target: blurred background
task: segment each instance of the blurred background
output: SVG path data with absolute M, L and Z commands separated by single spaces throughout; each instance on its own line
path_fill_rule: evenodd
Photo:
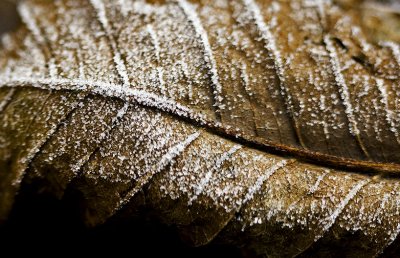
M 20 20 L 17 11 L 16 6 L 16 2 L 18 1 L 12 0 L 0 0 L 0 35 L 8 31 L 11 31 L 15 28 L 20 24 Z
M 384 40 L 391 40 L 400 43 L 400 0 L 332 0 L 339 4 L 344 10 L 354 13 L 354 17 L 358 17 L 360 22 L 367 33 L 367 35 L 372 42 L 378 42 Z

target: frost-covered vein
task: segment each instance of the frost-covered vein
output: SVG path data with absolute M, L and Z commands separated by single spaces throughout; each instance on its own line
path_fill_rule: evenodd
M 388 93 L 383 81 L 384 80 L 375 78 L 376 85 L 380 93 L 381 97 L 381 102 L 384 106 L 385 109 L 386 119 L 390 126 L 390 131 L 392 131 L 396 137 L 396 139 L 400 144 L 399 133 L 396 126 L 396 120 L 394 112 L 389 107 Z
M 166 91 L 164 79 L 163 80 L 164 71 L 163 67 L 161 65 L 160 53 L 161 51 L 158 37 L 155 31 L 154 30 L 152 25 L 147 25 L 146 28 L 147 31 L 150 36 L 153 46 L 154 44 L 155 53 L 157 61 L 157 65 L 156 70 L 158 79 L 160 86 L 161 94 L 165 96 L 166 95 Z
M 217 64 L 215 59 L 213 53 L 207 33 L 202 25 L 201 21 L 196 12 L 195 8 L 189 3 L 185 0 L 177 0 L 178 5 L 183 11 L 193 26 L 195 31 L 197 35 L 200 39 L 204 48 L 205 60 L 209 67 L 208 67 L 211 73 L 211 79 L 214 86 L 213 94 L 214 96 L 215 105 L 219 110 L 223 110 L 226 106 L 221 102 L 223 101 L 222 88 L 219 77 L 217 68 Z
M 322 225 L 323 225 L 321 233 L 316 235 L 314 239 L 314 241 L 316 241 L 321 238 L 322 238 L 325 233 L 333 226 L 338 217 L 344 210 L 351 200 L 355 198 L 358 192 L 366 185 L 371 181 L 370 179 L 366 179 L 357 183 L 349 192 L 345 197 L 338 205 L 334 211 L 329 216 L 322 220 Z
M 3 81 L 0 77 L 0 87 L 33 87 L 45 90 L 71 90 L 79 92 L 82 91 L 100 95 L 104 97 L 114 97 L 126 101 L 140 104 L 145 106 L 157 108 L 163 111 L 170 112 L 177 115 L 181 115 L 203 124 L 209 124 L 203 115 L 195 113 L 189 108 L 163 96 L 159 96 L 142 90 L 135 89 L 121 85 L 104 82 L 74 79 L 41 79 L 23 78 L 19 77 L 11 80 L 5 78 Z
M 103 146 L 104 142 L 110 138 L 112 130 L 118 126 L 127 112 L 130 105 L 130 103 L 129 102 L 125 102 L 122 108 L 117 111 L 117 115 L 111 119 L 111 125 L 107 130 L 107 131 L 101 134 L 100 133 L 100 138 L 98 141 L 98 146 Z M 78 175 L 83 167 L 91 160 L 92 156 L 96 153 L 96 149 L 94 149 L 94 150 L 86 155 L 75 164 L 71 167 L 73 172 L 77 175 Z
M 328 149 L 329 147 L 328 141 L 330 137 L 329 131 L 329 127 L 328 123 L 324 122 L 322 122 L 323 130 L 325 138 L 325 142 L 326 142 Z M 319 99 L 320 103 L 320 107 L 323 112 L 326 111 L 325 102 L 326 97 L 325 96 L 321 94 L 321 95 Z
M 252 13 L 255 23 L 260 31 L 262 39 L 266 42 L 266 47 L 270 52 L 274 60 L 276 69 L 278 73 L 279 79 L 283 82 L 285 81 L 284 72 L 284 68 L 282 59 L 281 54 L 276 45 L 275 39 L 269 27 L 265 22 L 260 9 L 258 5 L 252 0 L 243 0 L 244 3 L 248 10 Z M 292 99 L 288 98 L 290 104 Z
M 378 251 L 377 256 L 381 255 L 387 249 L 395 242 L 398 238 L 400 234 L 400 222 L 398 222 L 395 229 L 390 232 L 388 240 L 386 244 L 382 246 L 382 248 Z M 382 198 L 383 200 L 380 207 L 384 212 L 384 203 L 387 202 L 390 197 L 390 195 L 386 196 L 385 196 Z M 399 185 L 399 183 L 395 183 L 396 187 L 400 186 Z M 398 207 L 397 209 L 397 217 L 398 215 Z
M 14 89 L 16 88 L 13 88 L 9 90 L 5 97 L 1 100 L 0 105 L 0 112 L 1 112 L 5 109 L 12 99 L 13 95 L 14 95 L 16 90 Z
M 83 61 L 82 53 L 80 49 L 82 48 L 78 48 L 77 51 L 78 66 L 80 67 L 78 67 L 79 73 L 79 79 L 81 80 L 85 80 L 86 78 L 85 68 L 82 59 Z
M 189 69 L 188 70 L 188 65 L 184 60 L 180 60 L 180 62 L 179 62 L 181 66 L 183 73 L 186 78 L 190 78 Z M 190 80 L 188 80 L 188 86 L 187 84 L 188 90 L 188 96 L 189 100 L 192 100 L 193 96 L 193 90 L 192 81 Z
M 297 161 L 293 160 L 287 160 L 283 159 L 285 160 L 281 160 L 268 168 L 268 169 L 259 176 L 254 184 L 249 187 L 245 195 L 237 204 L 238 209 L 239 213 L 244 206 L 244 205 L 251 201 L 257 193 L 261 191 L 263 189 L 263 185 L 269 180 L 269 178 L 279 170 Z M 243 226 L 242 230 L 243 232 L 245 228 L 245 224 L 244 223 Z
M 250 139 L 239 130 L 232 131 L 228 128 L 224 128 L 221 123 L 213 121 L 208 117 L 201 113 L 164 96 L 160 96 L 143 90 L 139 90 L 116 84 L 101 81 L 83 80 L 76 79 L 72 80 L 63 78 L 57 79 L 40 79 L 32 78 L 0 76 L 0 88 L 10 87 L 15 88 L 21 87 L 34 88 L 46 90 L 70 91 L 87 93 L 106 97 L 117 98 L 127 102 L 134 103 L 148 107 L 157 109 L 192 121 L 199 125 L 214 129 L 213 131 L 230 137 L 234 136 L 241 141 L 256 145 L 255 148 L 264 148 L 275 150 L 280 153 L 286 153 L 295 156 L 304 157 L 320 165 L 322 158 L 324 161 L 324 165 L 338 167 L 342 167 L 355 169 L 393 173 L 398 173 L 399 169 L 398 164 L 388 163 L 377 163 L 369 161 L 359 161 L 313 152 L 275 143 L 267 141 L 260 142 L 255 140 Z M 316 154 L 320 159 L 313 158 Z
M 310 187 L 307 195 L 304 195 L 298 200 L 297 200 L 291 204 L 290 205 L 288 209 L 288 211 L 290 211 L 298 208 L 298 204 L 302 202 L 307 198 L 309 198 L 309 196 L 308 195 L 312 195 L 317 191 L 321 183 L 328 174 L 330 174 L 330 172 L 329 170 L 325 170 L 324 173 L 320 174 L 317 178 L 316 182 Z M 308 171 L 307 168 L 306 171 Z
M 217 160 L 212 168 L 210 168 L 203 178 L 200 180 L 199 184 L 195 186 L 195 191 L 194 196 L 190 198 L 189 203 L 191 203 L 198 198 L 198 196 L 202 193 L 204 189 L 209 183 L 211 179 L 213 174 L 220 169 L 223 164 L 230 158 L 233 157 L 231 156 L 243 147 L 240 145 L 234 145 L 233 147 L 226 152 L 222 154 L 222 156 Z
M 31 10 L 30 10 L 26 1 L 22 1 L 18 6 L 18 11 L 22 20 L 29 30 L 30 30 L 34 37 L 37 43 L 41 44 L 45 44 L 46 41 L 42 35 L 39 27 L 36 23 L 35 19 L 31 14 Z
M 242 205 L 252 200 L 255 194 L 262 189 L 262 187 L 267 180 L 276 172 L 280 169 L 288 165 L 288 161 L 286 160 L 281 160 L 266 170 L 261 176 L 257 178 L 257 181 L 253 184 L 255 185 L 250 186 L 247 192 L 242 201 Z
M 338 85 L 339 91 L 343 104 L 345 108 L 345 113 L 349 122 L 349 130 L 352 135 L 355 136 L 360 147 L 366 156 L 369 157 L 369 155 L 361 140 L 359 136 L 360 132 L 354 113 L 354 109 L 352 105 L 350 95 L 350 91 L 347 85 L 343 75 L 341 71 L 340 63 L 337 52 L 329 35 L 324 35 L 324 42 L 328 51 L 330 59 L 331 66 L 335 77 L 336 84 Z
M 244 4 L 248 10 L 252 15 L 256 25 L 260 32 L 262 38 L 265 42 L 265 46 L 269 52 L 274 62 L 275 68 L 279 79 L 280 91 L 283 98 L 286 106 L 291 115 L 291 118 L 293 122 L 294 131 L 299 141 L 300 145 L 304 148 L 306 147 L 297 126 L 294 116 L 292 99 L 289 93 L 284 84 L 285 83 L 284 66 L 281 54 L 276 44 L 275 38 L 271 31 L 269 26 L 265 22 L 260 9 L 258 5 L 252 0 L 243 0 Z
M 146 183 L 150 181 L 153 176 L 161 172 L 168 166 L 174 163 L 174 160 L 186 150 L 190 144 L 196 140 L 202 133 L 198 131 L 188 136 L 184 141 L 183 141 L 173 146 L 161 157 L 160 161 L 141 178 L 139 178 L 137 184 L 131 189 L 129 191 L 121 200 L 119 204 L 114 211 L 118 210 L 129 202 L 129 201 Z
M 325 7 L 326 4 L 330 4 L 330 1 L 322 0 L 306 0 L 305 3 L 306 7 L 316 7 L 318 12 L 318 14 L 320 17 L 321 22 L 323 26 L 326 26 L 327 22 L 327 17 Z
M 309 193 L 311 194 L 315 193 L 315 192 L 318 188 L 323 179 L 331 172 L 329 170 L 325 170 L 325 172 L 317 177 L 317 179 L 315 183 L 312 187 L 310 187 Z
M 321 19 L 324 25 L 325 23 L 326 25 L 326 19 L 325 4 L 328 3 L 329 3 L 329 1 L 321 0 L 316 0 L 318 8 L 318 11 L 321 17 Z
M 35 17 L 32 16 L 30 8 L 28 6 L 27 2 L 23 1 L 18 5 L 18 11 L 22 20 L 32 34 L 34 39 L 38 45 L 45 46 L 43 47 L 48 47 L 47 40 L 43 36 L 39 26 L 36 21 Z M 47 61 L 49 72 L 50 77 L 55 77 L 58 73 L 57 68 L 54 57 L 49 56 L 48 52 L 42 50 L 43 53 L 47 60 Z
M 43 147 L 45 145 L 58 129 L 69 117 L 78 106 L 79 103 L 79 99 L 72 107 L 71 111 L 67 113 L 64 114 L 64 115 L 57 124 L 52 124 L 50 129 L 47 133 L 45 137 L 42 138 L 41 142 L 38 143 L 25 157 L 20 160 L 20 163 L 24 165 L 23 166 L 22 169 L 17 172 L 17 176 L 16 178 L 12 183 L 13 185 L 18 186 L 19 186 L 23 179 L 25 175 L 27 170 L 34 159 L 40 152 L 40 151 Z
M 161 93 L 164 97 L 166 95 L 166 91 L 164 79 L 164 70 L 163 68 L 159 66 L 156 70 L 157 70 L 158 81 L 159 81 Z
M 158 62 L 160 62 L 160 53 L 161 51 L 158 37 L 151 24 L 150 24 L 146 26 L 146 29 L 150 37 L 155 50 L 155 54 Z
M 399 68 L 400 68 L 400 49 L 399 45 L 393 42 L 390 41 L 386 42 L 381 43 L 381 45 L 390 48 L 395 59 L 397 63 Z
M 117 71 L 123 82 L 124 87 L 125 86 L 129 86 L 129 79 L 127 70 L 118 48 L 117 44 L 113 36 L 112 35 L 111 29 L 107 18 L 105 9 L 104 4 L 102 0 L 90 0 L 91 3 L 97 13 L 97 16 L 105 31 L 107 37 L 109 41 L 114 55 L 113 59 L 116 66 Z
M 245 63 L 243 62 L 240 68 L 241 73 L 241 77 L 243 82 L 246 93 L 250 96 L 253 94 L 249 86 L 250 86 L 249 81 L 249 77 L 247 73 L 247 67 Z
M 54 58 L 50 58 L 48 62 L 49 75 L 51 79 L 57 78 L 58 74 L 56 62 Z
M 329 53 L 330 59 L 331 64 L 337 85 L 339 86 L 339 90 L 343 103 L 345 107 L 345 112 L 347 116 L 350 123 L 349 128 L 352 135 L 358 135 L 360 132 L 358 128 L 357 122 L 354 115 L 354 109 L 351 103 L 350 92 L 343 75 L 341 72 L 340 62 L 335 48 L 329 36 L 330 35 L 325 35 L 324 40 L 327 49 Z
M 128 13 L 129 7 L 128 9 L 127 2 L 127 1 L 131 1 L 129 0 L 118 0 L 118 2 L 117 0 L 118 4 L 120 7 L 121 12 L 124 17 L 126 17 Z

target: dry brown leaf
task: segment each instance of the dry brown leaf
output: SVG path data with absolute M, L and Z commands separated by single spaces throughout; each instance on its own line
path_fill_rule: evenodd
M 297 0 L 293 1 L 155 1 L 67 0 L 57 1 L 33 0 L 20 3 L 19 11 L 25 25 L 16 34 L 3 36 L 0 58 L 0 217 L 5 221 L 21 186 L 35 185 L 38 191 L 46 191 L 61 198 L 67 188 L 81 192 L 84 204 L 84 219 L 88 225 L 97 225 L 125 211 L 133 212 L 145 208 L 154 211 L 162 222 L 175 225 L 194 245 L 205 245 L 215 238 L 252 250 L 258 254 L 268 256 L 324 255 L 327 250 L 333 255 L 376 256 L 387 249 L 398 250 L 400 226 L 400 193 L 399 189 L 400 149 L 399 45 L 393 42 L 369 43 L 351 14 L 344 15 L 340 8 L 326 1 Z

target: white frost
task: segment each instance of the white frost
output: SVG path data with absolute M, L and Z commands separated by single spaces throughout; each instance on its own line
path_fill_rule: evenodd
M 321 233 L 316 235 L 314 241 L 316 241 L 322 237 L 333 225 L 338 217 L 343 211 L 348 204 L 357 194 L 364 186 L 370 182 L 370 179 L 366 179 L 357 183 L 349 192 L 345 197 L 338 205 L 331 215 L 323 220 L 322 221 L 323 228 Z
M 158 37 L 155 31 L 154 30 L 152 25 L 148 25 L 147 24 L 146 29 L 149 34 L 151 39 L 154 46 L 156 58 L 158 63 L 156 68 L 157 74 L 158 79 L 161 92 L 161 94 L 165 96 L 166 95 L 166 91 L 164 79 L 163 78 L 164 74 L 164 70 L 162 66 L 161 65 L 161 61 L 160 56 L 161 50 Z
M 36 22 L 34 17 L 32 16 L 30 8 L 28 6 L 27 2 L 23 1 L 18 5 L 18 10 L 23 22 L 24 22 L 35 38 L 36 41 L 40 44 L 41 44 L 45 43 L 45 39 L 44 39 Z
M 158 37 L 155 31 L 154 30 L 152 25 L 148 25 L 147 24 L 146 29 L 150 36 L 155 49 L 155 51 L 156 57 L 158 62 L 160 62 L 160 53 L 161 51 Z
M 381 101 L 384 106 L 386 115 L 386 119 L 390 126 L 390 130 L 394 133 L 398 142 L 400 143 L 399 137 L 399 133 L 396 126 L 396 122 L 394 112 L 389 108 L 388 93 L 386 88 L 382 79 L 375 78 L 376 84 L 379 91 L 381 95 Z
M 57 78 L 58 74 L 57 66 L 54 58 L 50 58 L 49 63 L 48 61 L 49 70 L 49 74 L 51 79 L 53 79 Z
M 0 102 L 0 112 L 4 111 L 3 110 L 11 100 L 15 92 L 15 88 L 11 88 L 13 89 L 10 89 L 8 93 L 6 95 Z
M 156 170 L 159 171 L 163 170 L 166 166 L 170 164 L 172 160 L 178 156 L 195 140 L 200 136 L 200 132 L 195 132 L 187 137 L 188 138 L 172 147 L 162 158 L 157 166 Z
M 256 183 L 250 187 L 248 191 L 242 201 L 243 204 L 246 203 L 252 199 L 256 193 L 260 190 L 264 183 L 266 181 L 277 171 L 282 168 L 286 166 L 288 162 L 287 160 L 282 160 L 277 163 L 271 167 L 257 179 Z
M 400 68 L 400 49 L 399 45 L 393 42 L 389 41 L 388 41 L 386 42 L 381 43 L 381 45 L 386 47 L 390 48 L 397 63 Z
M 330 172 L 329 170 L 325 170 L 325 172 L 317 177 L 317 179 L 315 183 L 312 187 L 310 187 L 309 193 L 313 194 L 318 188 L 320 184 L 325 177 L 325 176 L 329 174 Z
M 81 80 L 59 79 L 36 79 L 19 77 L 11 80 L 7 78 L 4 79 L 0 78 L 0 87 L 33 87 L 43 89 L 85 91 L 101 95 L 105 97 L 113 97 L 121 99 L 125 101 L 142 104 L 143 105 L 157 108 L 161 110 L 171 112 L 178 115 L 182 115 L 203 124 L 209 124 L 201 114 L 195 113 L 189 108 L 163 96 L 159 96 L 142 90 L 138 90 L 120 85 L 97 81 Z
M 269 26 L 265 23 L 262 15 L 260 9 L 254 1 L 255 0 L 243 0 L 244 3 L 249 10 L 254 16 L 255 22 L 259 29 L 261 33 L 262 38 L 266 41 L 266 48 L 270 51 L 274 61 L 280 79 L 283 83 L 285 81 L 283 65 L 281 54 L 276 45 L 276 42 L 274 37 L 270 30 Z
M 244 85 L 244 87 L 248 95 L 251 96 L 253 95 L 253 93 L 250 87 L 249 88 L 250 83 L 249 81 L 249 77 L 247 73 L 247 67 L 245 63 L 243 63 L 240 69 L 241 69 L 241 77 L 243 81 Z
M 139 190 L 143 187 L 143 184 L 147 182 L 152 176 L 160 172 L 173 162 L 173 160 L 184 152 L 187 147 L 201 135 L 199 131 L 190 135 L 183 141 L 170 148 L 167 153 L 163 155 L 158 164 L 153 168 L 151 172 L 149 171 L 141 180 L 142 183 L 137 185 L 126 194 L 121 200 L 118 207 L 115 209 L 117 210 L 125 205 L 137 192 Z
M 129 79 L 127 70 L 125 65 L 121 57 L 121 55 L 118 49 L 118 47 L 112 35 L 108 20 L 106 16 L 106 13 L 103 1 L 101 0 L 90 0 L 90 1 L 94 8 L 97 12 L 97 16 L 104 29 L 109 40 L 114 54 L 113 60 L 114 60 L 118 73 L 123 81 L 124 86 L 128 87 L 129 83 Z
M 208 171 L 205 175 L 200 181 L 198 185 L 193 188 L 195 188 L 195 192 L 194 196 L 190 198 L 189 203 L 191 203 L 198 198 L 199 194 L 201 194 L 210 181 L 212 177 L 213 173 L 217 172 L 226 161 L 235 153 L 243 147 L 240 145 L 234 145 L 231 149 L 224 153 L 223 154 L 216 162 L 214 166 L 210 169 Z
M 356 119 L 354 115 L 354 110 L 352 105 L 350 96 L 350 92 L 343 75 L 341 72 L 340 62 L 334 46 L 331 40 L 329 35 L 325 35 L 324 39 L 327 49 L 329 53 L 331 65 L 334 73 L 336 82 L 339 87 L 339 91 L 345 108 L 345 112 L 348 118 L 349 122 L 349 130 L 352 135 L 359 135 L 360 131 L 359 131 Z
M 206 57 L 206 62 L 208 63 L 211 74 L 211 80 L 215 87 L 213 94 L 215 95 L 215 104 L 220 110 L 226 108 L 222 103 L 223 99 L 222 90 L 222 86 L 220 83 L 219 77 L 217 69 L 217 65 L 213 53 L 208 37 L 207 33 L 203 27 L 201 22 L 197 14 L 194 6 L 185 0 L 178 0 L 178 4 L 181 8 L 192 24 L 194 28 L 204 47 L 204 53 Z

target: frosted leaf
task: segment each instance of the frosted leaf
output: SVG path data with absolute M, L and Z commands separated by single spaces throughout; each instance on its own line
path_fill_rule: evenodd
M 50 1 L 33 0 L 21 2 L 19 9 L 24 24 L 17 32 L 1 37 L 0 63 L 0 219 L 6 219 L 17 194 L 28 189 L 62 198 L 76 191 L 85 223 L 95 226 L 111 219 L 149 213 L 161 222 L 175 226 L 186 240 L 198 246 L 217 240 L 250 249 L 256 254 L 270 256 L 322 255 L 327 250 L 340 255 L 373 256 L 399 248 L 400 218 L 399 172 L 400 168 L 400 131 L 399 45 L 393 42 L 369 43 L 352 13 L 342 13 L 333 1 L 313 1 L 309 0 L 277 1 L 246 0 L 190 1 L 70 0 Z

